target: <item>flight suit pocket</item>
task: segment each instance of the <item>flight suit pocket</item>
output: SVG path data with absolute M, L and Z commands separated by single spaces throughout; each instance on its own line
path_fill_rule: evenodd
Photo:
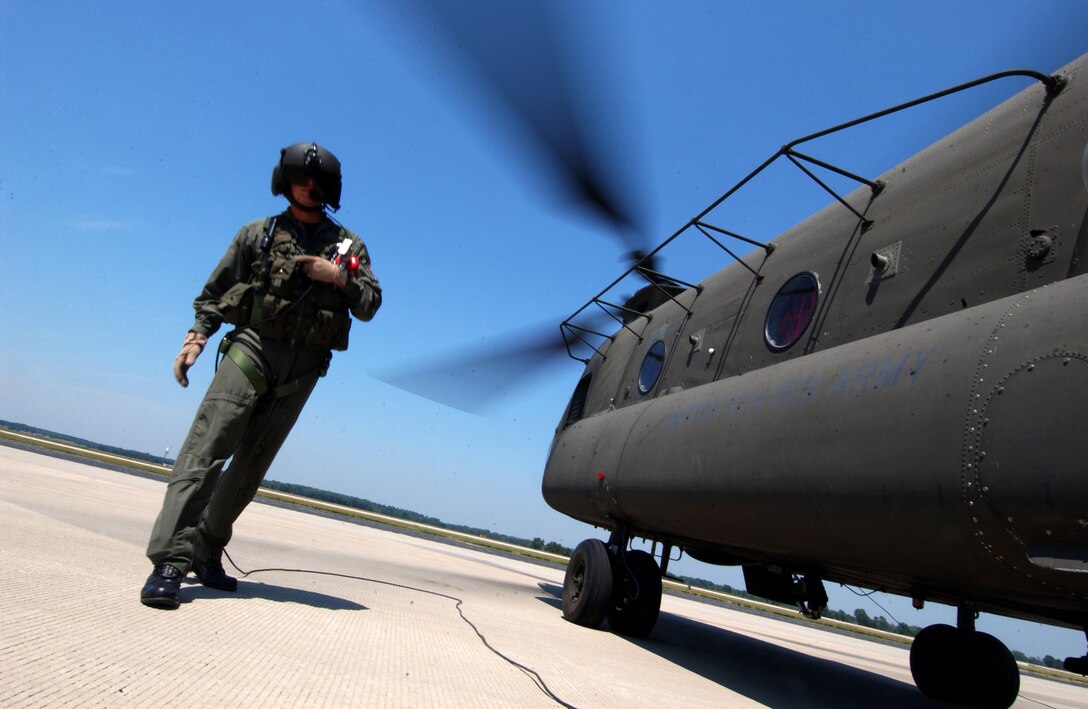
M 350 316 L 328 310 L 322 309 L 316 311 L 316 316 L 307 335 L 305 345 L 340 350 L 346 350 L 348 345 L 348 336 L 351 324 Z
M 217 304 L 225 322 L 235 325 L 244 325 L 249 323 L 254 296 L 254 291 L 252 285 L 248 283 L 237 283 L 225 292 Z

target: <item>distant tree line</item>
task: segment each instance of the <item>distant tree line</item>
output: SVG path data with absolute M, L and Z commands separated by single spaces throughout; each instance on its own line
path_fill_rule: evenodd
M 569 556 L 572 554 L 572 549 L 564 546 L 556 542 L 545 542 L 541 537 L 536 537 L 527 545 L 532 549 L 560 555 Z
M 174 459 L 148 453 L 95 442 L 85 439 L 42 429 L 28 425 L 0 420 L 0 427 L 15 432 L 91 449 L 114 455 L 130 458 L 159 465 L 170 466 L 174 465 Z
M 901 622 L 890 622 L 883 616 L 872 617 L 863 609 L 856 609 L 853 614 L 844 611 L 828 610 L 823 613 L 823 617 L 832 619 L 878 630 L 913 637 L 917 635 L 923 628 Z
M 444 522 L 437 518 L 396 507 L 345 494 L 327 491 L 300 484 L 281 482 L 267 479 L 261 484 L 265 487 L 283 492 L 369 512 L 385 515 L 417 523 L 429 525 L 510 544 L 569 556 L 572 550 L 555 542 L 546 542 L 538 537 L 531 540 L 493 532 L 489 530 Z

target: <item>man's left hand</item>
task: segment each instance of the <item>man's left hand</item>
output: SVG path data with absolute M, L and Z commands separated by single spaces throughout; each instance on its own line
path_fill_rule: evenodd
M 298 255 L 294 259 L 301 264 L 304 274 L 315 281 L 326 283 L 342 288 L 347 284 L 347 274 L 337 265 L 326 259 L 311 255 Z

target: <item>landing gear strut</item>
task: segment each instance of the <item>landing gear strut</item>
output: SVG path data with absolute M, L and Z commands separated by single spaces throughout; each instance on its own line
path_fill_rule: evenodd
M 1010 651 L 994 636 L 975 630 L 975 611 L 960 607 L 957 617 L 957 627 L 941 624 L 930 626 L 924 629 L 915 637 L 910 650 L 910 666 L 913 678 L 920 691 L 930 698 L 951 703 L 980 707 L 1005 709 L 1015 701 L 1019 690 L 1019 670 Z
M 566 620 L 588 627 L 597 627 L 606 616 L 612 630 L 620 634 L 636 637 L 644 637 L 652 631 L 659 613 L 662 589 L 661 572 L 652 555 L 643 551 L 626 549 L 630 537 L 622 524 L 614 530 L 607 545 L 599 540 L 589 539 L 579 544 L 572 555 L 566 571 L 563 590 L 563 613 Z

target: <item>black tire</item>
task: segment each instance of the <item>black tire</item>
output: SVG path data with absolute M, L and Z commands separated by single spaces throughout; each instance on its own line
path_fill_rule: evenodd
M 974 690 L 971 705 L 985 709 L 1005 709 L 1014 703 L 1018 695 L 1020 684 L 1019 670 L 1014 657 L 1007 647 L 999 640 L 993 636 L 982 632 L 977 632 L 973 634 L 974 666 Z
M 946 702 L 989 709 L 1006 709 L 1014 703 L 1018 695 L 1020 680 L 1018 667 L 1009 649 L 993 636 L 982 632 L 962 631 L 948 625 L 934 625 L 923 629 L 913 641 L 910 652 L 910 668 L 916 684 L 921 692 L 930 698 Z
M 562 600 L 563 615 L 565 619 L 576 624 L 592 628 L 598 627 L 606 616 L 613 589 L 613 580 L 610 560 L 605 544 L 599 540 L 590 539 L 582 541 L 575 549 L 567 566 L 564 580 Z
M 616 596 L 607 613 L 609 624 L 613 631 L 619 634 L 639 638 L 646 637 L 652 631 L 659 614 L 662 590 L 660 569 L 651 555 L 642 551 L 629 551 L 618 565 L 615 590 Z
M 963 705 L 970 698 L 971 637 L 951 625 L 937 624 L 925 628 L 917 634 L 910 647 L 910 669 L 917 687 L 925 696 L 940 701 Z

